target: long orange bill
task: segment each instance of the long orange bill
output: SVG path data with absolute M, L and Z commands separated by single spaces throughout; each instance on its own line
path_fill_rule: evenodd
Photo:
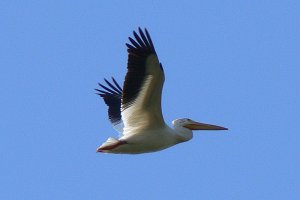
M 184 127 L 185 127 L 191 130 L 228 130 L 228 128 L 223 127 L 215 125 L 208 124 L 196 122 L 193 122 L 193 123 L 185 125 Z

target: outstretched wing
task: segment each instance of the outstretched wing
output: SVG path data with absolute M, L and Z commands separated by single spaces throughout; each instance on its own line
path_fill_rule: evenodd
M 147 29 L 143 32 L 141 28 L 139 28 L 138 35 L 134 30 L 133 34 L 135 39 L 129 38 L 131 44 L 126 44 L 128 53 L 128 63 L 127 68 L 128 70 L 125 78 L 122 96 L 121 114 L 125 126 L 124 129 L 124 134 L 129 133 L 135 129 L 142 129 L 153 128 L 157 126 L 164 126 L 164 121 L 161 109 L 161 97 L 164 80 L 164 74 L 162 66 L 159 61 L 153 44 Z
M 108 115 L 109 119 L 112 124 L 114 129 L 121 133 L 123 132 L 123 127 L 124 127 L 121 115 L 121 104 L 122 90 L 121 88 L 114 78 L 112 76 L 112 82 L 107 81 L 109 80 L 104 79 L 107 85 L 108 86 L 98 83 L 99 85 L 102 89 L 94 89 L 98 92 L 97 94 L 102 97 L 105 103 L 108 107 Z

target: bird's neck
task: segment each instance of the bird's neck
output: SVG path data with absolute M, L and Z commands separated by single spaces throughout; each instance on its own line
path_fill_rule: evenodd
M 191 130 L 180 126 L 174 126 L 174 130 L 176 133 L 176 137 L 179 143 L 180 142 L 184 142 L 189 140 L 193 138 L 193 134 Z

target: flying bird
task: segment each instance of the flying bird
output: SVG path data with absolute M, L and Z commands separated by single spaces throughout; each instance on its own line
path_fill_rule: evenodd
M 228 130 L 226 128 L 219 126 L 197 122 L 187 118 L 172 120 L 173 128 L 169 127 L 164 120 L 161 107 L 161 98 L 163 86 L 165 78 L 164 71 L 161 63 L 160 63 L 150 36 L 147 30 L 139 28 L 137 32 L 133 31 L 133 37 L 129 37 L 130 44 L 126 43 L 128 54 L 127 74 L 122 89 L 114 78 L 110 81 L 104 78 L 105 85 L 99 83 L 100 89 L 96 89 L 98 95 L 100 95 L 108 107 L 108 117 L 113 126 L 120 134 L 119 138 L 109 137 L 102 145 L 97 148 L 97 152 L 124 154 L 136 154 L 152 152 L 162 150 L 177 144 L 191 140 L 193 136 L 192 130 Z

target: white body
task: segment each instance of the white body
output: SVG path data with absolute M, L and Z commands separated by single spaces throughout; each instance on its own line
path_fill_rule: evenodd
M 117 140 L 123 140 L 128 143 L 119 146 L 113 149 L 104 151 L 102 152 L 111 153 L 116 153 L 135 154 L 153 152 L 165 149 L 181 142 L 187 141 L 192 138 L 192 131 L 186 129 L 186 133 L 184 137 L 181 136 L 178 131 L 169 127 L 169 126 L 165 125 L 165 126 L 154 129 L 141 129 L 136 132 L 130 132 L 130 134 L 126 134 Z
M 192 130 L 226 130 L 225 128 L 217 126 L 195 122 L 189 119 L 179 119 L 172 121 L 174 129 L 170 128 L 165 122 L 163 118 L 161 106 L 161 98 L 163 85 L 165 78 L 163 68 L 159 61 L 149 34 L 147 30 L 143 31 L 139 29 L 139 35 L 134 31 L 135 40 L 129 37 L 131 44 L 126 44 L 128 48 L 128 70 L 125 78 L 124 85 L 122 90 L 116 81 L 112 78 L 113 83 L 105 80 L 108 86 L 98 84 L 105 90 L 98 90 L 96 89 L 109 107 L 109 117 L 115 129 L 122 134 L 120 138 L 116 139 L 111 137 L 99 147 L 96 152 L 134 154 L 152 152 L 158 151 L 182 142 L 188 141 L 193 137 Z

